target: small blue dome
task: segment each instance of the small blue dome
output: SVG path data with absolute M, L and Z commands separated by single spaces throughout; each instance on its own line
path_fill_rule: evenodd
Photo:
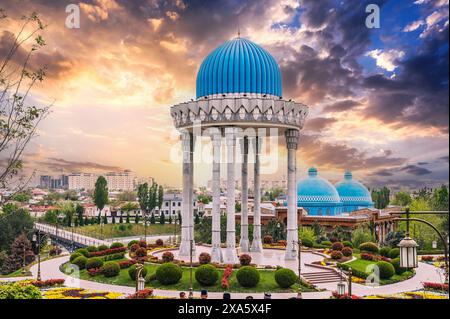
M 342 205 L 337 191 L 333 185 L 328 181 L 318 176 L 317 169 L 313 168 L 309 168 L 308 173 L 309 177 L 299 181 L 297 185 L 298 206 L 313 205 Z
M 371 195 L 368 189 L 361 183 L 355 180 L 353 180 L 351 172 L 345 172 L 344 177 L 344 181 L 339 182 L 335 184 L 336 189 L 345 207 L 346 206 L 369 207 L 373 206 Z
M 237 93 L 245 93 L 268 94 L 278 96 L 282 96 L 282 83 L 280 70 L 275 60 L 265 49 L 246 39 L 239 37 L 226 42 L 217 48 L 205 58 L 201 65 L 197 75 L 196 86 L 196 94 L 198 98 L 214 94 Z

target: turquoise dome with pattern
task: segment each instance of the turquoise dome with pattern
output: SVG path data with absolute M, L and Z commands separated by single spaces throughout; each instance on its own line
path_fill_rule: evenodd
M 363 184 L 358 181 L 354 180 L 351 172 L 345 172 L 344 177 L 344 181 L 339 182 L 334 185 L 338 193 L 343 204 L 343 211 L 346 212 L 352 211 L 363 208 L 369 207 L 373 207 L 373 202 L 369 191 Z
M 297 185 L 297 200 L 298 206 L 304 208 L 308 213 L 308 215 L 337 215 L 341 213 L 342 202 L 336 189 L 329 181 L 318 176 L 317 169 L 311 167 L 308 171 L 308 177 L 299 181 Z
M 278 97 L 282 97 L 282 84 L 281 73 L 278 65 L 274 58 L 264 49 L 258 45 L 244 38 L 239 37 L 226 42 L 217 48 L 205 58 L 200 67 L 197 75 L 196 86 L 196 92 L 197 98 L 218 94 L 235 93 L 242 93 L 267 95 L 273 95 Z

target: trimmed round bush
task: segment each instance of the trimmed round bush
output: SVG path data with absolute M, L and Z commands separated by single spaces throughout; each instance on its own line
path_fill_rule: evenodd
M 341 250 L 341 251 L 343 255 L 343 256 L 348 257 L 352 256 L 353 252 L 352 248 L 351 248 L 347 246 L 345 247 Z
M 400 255 L 400 249 L 398 248 L 394 248 L 389 252 L 389 256 L 388 257 L 392 259 L 398 258 Z
M 131 240 L 127 245 L 127 246 L 130 250 L 131 246 L 132 246 L 136 244 L 139 244 L 139 241 L 137 240 Z
M 310 239 L 309 238 L 305 238 L 301 240 L 302 245 L 305 247 L 306 247 L 310 248 L 314 246 L 314 242 Z
M 155 274 L 156 274 L 156 278 L 161 284 L 165 285 L 169 285 L 178 283 L 182 276 L 182 270 L 179 266 L 174 264 L 175 263 L 165 263 L 158 267 Z
M 115 242 L 111 244 L 110 247 L 111 249 L 120 248 L 124 246 L 121 242 Z
M 195 278 L 197 282 L 201 285 L 206 286 L 210 286 L 214 285 L 217 281 L 219 277 L 219 274 L 215 266 L 209 264 L 205 264 L 205 265 L 200 266 L 196 269 L 195 274 Z
M 332 249 L 335 251 L 341 251 L 343 249 L 344 245 L 340 242 L 334 242 L 332 245 Z
M 393 266 L 397 275 L 401 275 L 408 269 L 400 267 L 400 258 L 396 258 L 392 260 L 390 262 Z
M 348 247 L 352 248 L 354 247 L 352 242 L 348 241 L 344 241 L 341 243 L 345 246 L 343 247 Z
M 101 245 L 99 246 L 98 247 L 98 251 L 103 251 L 108 249 L 110 248 L 106 245 Z
M 117 262 L 111 261 L 109 261 L 104 264 L 102 268 L 102 272 L 105 277 L 114 277 L 120 274 L 120 266 Z
M 321 244 L 322 245 L 329 247 L 331 247 L 332 246 L 332 242 L 330 241 L 322 241 Z
M 139 240 L 138 245 L 141 247 L 146 248 L 147 246 L 147 244 L 145 240 Z
M 395 269 L 393 265 L 391 263 L 383 261 L 380 261 L 375 264 L 378 266 L 379 270 L 379 275 L 381 279 L 388 279 L 392 277 L 395 273 Z
M 298 277 L 295 273 L 295 272 L 290 269 L 286 268 L 282 268 L 275 271 L 275 275 L 274 275 L 276 283 L 282 288 L 288 288 L 295 284 L 298 278 Z
M 161 239 L 157 239 L 155 242 L 156 245 L 159 246 L 163 246 L 164 244 L 163 240 Z
M 74 260 L 78 257 L 83 256 L 83 255 L 77 252 L 75 252 L 71 254 L 70 257 L 70 261 L 72 264 Z
M 337 250 L 333 251 L 332 251 L 330 256 L 331 256 L 332 259 L 337 260 L 341 259 L 343 257 L 343 253 L 341 251 Z
M 370 252 L 371 253 L 375 253 L 375 254 L 379 252 L 379 248 L 378 248 L 377 244 L 376 244 L 372 242 L 365 242 L 367 243 L 362 243 L 359 247 L 360 251 Z
M 236 278 L 239 284 L 244 287 L 246 288 L 250 288 L 254 287 L 259 283 L 260 279 L 260 275 L 256 268 L 251 266 L 243 266 L 238 270 L 236 274 Z
M 142 247 L 138 248 L 135 252 L 136 256 L 137 257 L 141 258 L 147 256 L 147 249 Z
M 266 244 L 272 244 L 273 242 L 273 237 L 270 235 L 265 235 L 263 238 L 263 243 Z
M 168 251 L 167 251 L 162 254 L 162 258 L 163 262 L 167 263 L 168 262 L 172 262 L 174 260 L 174 256 L 172 252 Z
M 370 253 L 363 253 L 365 252 L 361 253 L 360 257 L 362 258 L 360 259 L 371 261 L 375 260 L 375 255 L 374 255 Z
M 379 253 L 380 255 L 385 257 L 389 257 L 389 252 L 390 254 L 391 248 L 389 247 L 382 247 L 379 251 Z
M 136 265 L 132 265 L 128 270 L 129 277 L 134 281 L 136 281 L 136 273 L 137 273 L 136 269 Z M 144 267 L 141 272 L 141 277 L 145 277 L 147 274 L 147 269 Z
M 88 258 L 90 254 L 88 250 L 84 248 L 80 248 L 74 251 L 78 253 L 79 253 L 84 256 Z
M 203 265 L 206 264 L 210 263 L 211 261 L 211 257 L 209 253 L 203 252 L 199 255 L 199 263 Z
M 103 266 L 103 261 L 101 258 L 95 257 L 91 257 L 93 258 L 88 258 L 86 262 L 85 267 L 86 269 L 90 269 L 99 268 Z
M 77 265 L 79 268 L 80 269 L 84 269 L 86 265 L 87 259 L 85 256 L 78 256 L 80 257 L 75 258 L 72 263 L 73 264 Z
M 139 244 L 134 244 L 129 248 L 130 250 L 130 252 L 135 252 L 142 247 L 139 246 Z
M 87 245 L 86 250 L 91 253 L 92 252 L 97 252 L 98 250 L 98 248 L 94 246 L 88 246 Z
M 246 266 L 250 265 L 251 261 L 252 261 L 252 257 L 248 254 L 241 254 L 239 257 L 239 261 L 241 265 L 242 266 Z

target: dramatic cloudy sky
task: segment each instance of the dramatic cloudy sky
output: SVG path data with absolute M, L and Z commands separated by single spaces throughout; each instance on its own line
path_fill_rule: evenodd
M 384 1 L 255 0 L 251 1 L 123 0 L 96 0 L 79 2 L 58 0 L 5 0 L 0 3 L 10 17 L 2 22 L 0 37 L 0 55 L 11 41 L 11 32 L 17 32 L 22 14 L 36 10 L 48 25 L 43 35 L 48 45 L 34 57 L 33 64 L 48 66 L 48 78 L 33 91 L 32 99 L 38 103 L 54 103 L 51 114 L 40 127 L 39 136 L 34 140 L 25 157 L 27 167 L 37 168 L 39 172 L 101 171 L 131 169 L 141 176 L 151 176 L 168 185 L 180 186 L 181 167 L 170 159 L 177 141 L 169 113 L 170 106 L 194 98 L 196 73 L 202 60 L 212 49 L 236 35 L 238 16 L 242 35 L 266 48 L 279 63 L 283 76 L 283 96 L 310 105 L 310 115 L 302 135 L 298 155 L 299 177 L 304 176 L 308 166 L 316 166 L 322 175 L 334 181 L 339 179 L 347 168 L 369 186 L 415 187 L 448 183 L 449 136 L 448 59 L 448 0 Z M 81 10 L 81 29 L 65 28 L 65 6 L 70 3 L 78 4 Z M 369 30 L 365 25 L 366 5 L 375 2 L 381 9 L 381 28 Z M 281 146 L 276 173 L 263 175 L 263 179 L 277 179 L 286 173 L 285 152 Z M 205 184 L 211 175 L 208 165 L 196 165 L 196 185 Z

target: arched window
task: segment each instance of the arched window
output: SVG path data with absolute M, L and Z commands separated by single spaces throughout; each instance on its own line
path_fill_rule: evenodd
M 318 208 L 318 215 L 322 216 L 322 208 Z
M 326 213 L 329 217 L 331 215 L 331 211 L 329 207 L 326 209 Z

